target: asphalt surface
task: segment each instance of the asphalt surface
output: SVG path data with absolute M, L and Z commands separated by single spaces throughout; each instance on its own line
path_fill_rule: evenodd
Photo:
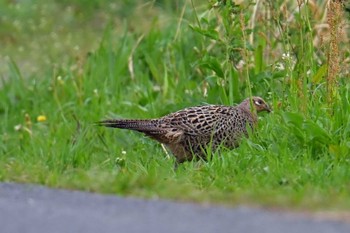
M 42 186 L 27 185 L 8 183 L 0 183 L 0 233 L 7 233 L 74 233 L 95 233 L 114 232 L 137 233 L 141 232 L 192 233 L 232 232 L 249 233 L 298 233 L 302 232 L 315 233 L 350 233 L 350 223 L 332 221 L 325 221 L 284 213 L 271 212 L 257 209 L 243 207 L 233 208 L 216 207 L 157 200 L 144 200 L 107 195 L 103 195 L 74 191 L 50 189 Z

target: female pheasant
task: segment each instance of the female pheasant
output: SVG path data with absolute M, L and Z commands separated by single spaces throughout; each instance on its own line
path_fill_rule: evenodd
M 178 164 L 196 157 L 206 158 L 206 150 L 210 147 L 211 151 L 215 151 L 221 145 L 227 148 L 232 149 L 238 146 L 241 138 L 248 135 L 248 126 L 253 130 L 258 120 L 256 112 L 265 111 L 269 112 L 272 110 L 261 97 L 254 97 L 246 99 L 237 106 L 205 105 L 207 106 L 190 107 L 162 117 L 157 119 L 111 119 L 98 122 L 98 125 L 109 127 L 134 130 L 141 132 L 167 146 L 176 158 Z

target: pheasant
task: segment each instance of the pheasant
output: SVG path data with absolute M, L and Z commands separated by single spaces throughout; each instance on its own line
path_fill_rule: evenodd
M 236 106 L 209 105 L 187 108 L 156 119 L 110 119 L 101 121 L 97 123 L 98 125 L 115 128 L 128 129 L 141 132 L 167 146 L 176 158 L 176 162 L 180 163 L 197 157 L 205 159 L 208 147 L 212 151 L 216 151 L 221 146 L 231 149 L 238 147 L 241 138 L 248 135 L 248 126 L 253 130 L 258 121 L 257 112 L 265 111 L 270 112 L 271 110 L 267 103 L 260 97 L 253 97 L 246 99 Z

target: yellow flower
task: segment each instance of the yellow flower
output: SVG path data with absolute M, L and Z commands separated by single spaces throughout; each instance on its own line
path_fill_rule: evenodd
M 40 115 L 37 117 L 37 121 L 40 122 L 45 122 L 47 119 L 45 115 Z

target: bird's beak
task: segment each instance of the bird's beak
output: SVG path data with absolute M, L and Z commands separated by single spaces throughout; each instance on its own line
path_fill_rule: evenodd
M 272 110 L 269 105 L 267 105 L 267 103 L 265 108 L 268 113 L 270 113 Z

